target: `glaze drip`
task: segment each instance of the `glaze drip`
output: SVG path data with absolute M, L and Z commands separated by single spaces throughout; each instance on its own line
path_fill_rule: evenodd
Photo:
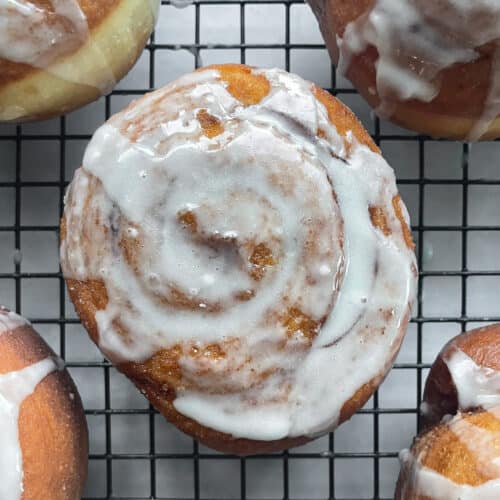
M 52 10 L 42 8 L 27 0 L 0 0 L 0 58 L 41 68 L 45 68 L 56 59 L 75 50 L 87 40 L 89 33 L 86 16 L 82 11 L 77 0 L 51 0 Z
M 30 325 L 29 321 L 19 315 L 0 306 L 0 334 L 5 333 L 26 325 Z
M 468 136 L 472 140 L 477 140 L 486 132 L 490 124 L 500 113 L 500 68 L 499 64 L 500 4 L 494 0 L 450 0 L 433 2 L 426 0 L 376 0 L 371 10 L 347 25 L 342 36 L 337 39 L 340 53 L 339 68 L 344 74 L 348 71 L 352 57 L 363 52 L 369 46 L 376 47 L 379 56 L 376 65 L 376 81 L 380 104 L 377 111 L 384 117 L 393 114 L 395 98 L 402 100 L 416 99 L 425 102 L 431 102 L 440 91 L 439 73 L 457 63 L 468 63 L 482 56 L 477 49 L 489 43 L 497 44 L 491 71 L 490 88 L 482 114 Z
M 315 98 L 311 83 L 279 70 L 253 70 L 250 76 L 269 90 L 243 104 L 218 70 L 208 69 L 184 77 L 132 104 L 96 132 L 67 194 L 65 214 L 66 237 L 61 246 L 62 266 L 67 279 L 101 281 L 107 290 L 108 306 L 96 314 L 100 347 L 115 361 L 145 361 L 162 349 L 178 349 L 181 374 L 174 406 L 179 412 L 211 428 L 240 437 L 265 440 L 320 433 L 335 426 L 344 403 L 364 384 L 386 372 L 399 346 L 415 290 L 415 256 L 405 243 L 404 231 L 393 205 L 397 192 L 393 172 L 380 155 L 358 143 L 350 132 L 343 138 L 329 121 L 327 109 Z M 379 206 L 386 216 L 387 233 L 373 226 L 369 208 Z M 214 344 L 218 346 L 217 357 L 196 356 L 192 354 Z
M 444 360 L 448 368 L 457 391 L 459 408 L 464 409 L 469 409 L 479 407 L 483 407 L 487 408 L 493 406 L 500 405 L 500 372 L 484 366 L 480 366 L 464 352 L 457 348 L 453 352 L 448 358 Z
M 50 6 L 38 6 L 28 0 L 0 0 L 0 59 L 27 65 L 46 72 L 62 80 L 98 89 L 101 95 L 109 93 L 117 83 L 117 78 L 110 64 L 108 51 L 95 41 L 90 30 L 87 17 L 78 0 L 49 0 Z M 81 71 L 70 56 L 82 49 L 86 50 L 83 55 L 86 64 L 91 63 L 89 71 Z M 151 9 L 154 24 L 158 17 L 160 0 L 147 0 L 145 9 Z M 22 115 L 24 109 L 6 108 L 5 114 L 10 121 Z M 123 43 L 118 38 L 115 43 Z
M 50 357 L 20 370 L 0 375 L 0 434 L 2 438 L 2 444 L 0 452 L 0 497 L 4 500 L 20 500 L 23 492 L 23 474 L 22 451 L 20 446 L 19 437 L 18 421 L 20 409 L 23 401 L 33 393 L 40 382 L 48 375 L 58 368 L 56 362 Z

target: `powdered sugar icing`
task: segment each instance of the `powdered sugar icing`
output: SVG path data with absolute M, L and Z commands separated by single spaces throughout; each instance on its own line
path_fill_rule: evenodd
M 483 114 L 469 134 L 471 139 L 479 139 L 486 131 L 490 123 L 500 114 L 500 43 L 500 3 L 495 0 L 449 0 L 432 2 L 427 0 L 376 0 L 371 10 L 347 25 L 343 34 L 338 40 L 340 55 L 339 67 L 345 73 L 348 69 L 352 55 L 362 53 L 369 45 L 376 48 L 379 56 L 376 65 L 377 90 L 381 101 L 379 111 L 384 115 L 391 115 L 394 95 L 403 100 L 414 98 L 424 102 L 431 102 L 440 91 L 439 72 L 455 64 L 471 62 L 481 57 L 476 49 L 490 42 L 497 44 L 491 71 L 491 83 Z
M 116 78 L 110 66 L 107 54 L 91 38 L 87 17 L 82 9 L 78 0 L 49 0 L 52 8 L 40 7 L 28 0 L 0 0 L 0 58 L 42 69 L 64 80 L 98 88 L 103 95 L 110 92 L 116 83 Z M 88 57 L 96 69 L 96 75 L 77 72 L 71 63 L 65 64 L 65 57 L 83 46 L 87 49 Z M 156 22 L 160 4 L 159 0 L 147 0 L 147 6 L 151 11 Z M 13 117 L 22 114 L 22 110 L 13 108 L 9 113 Z
M 402 226 L 392 207 L 397 193 L 393 172 L 381 156 L 358 143 L 350 133 L 344 142 L 313 94 L 310 83 L 277 69 L 253 71 L 269 80 L 271 91 L 256 105 L 243 106 L 228 90 L 216 69 L 190 74 L 138 101 L 96 131 L 66 198 L 66 237 L 60 249 L 64 276 L 80 280 L 100 280 L 107 286 L 108 306 L 96 314 L 100 346 L 114 361 L 145 360 L 159 350 L 181 345 L 182 380 L 174 404 L 177 410 L 207 426 L 241 437 L 266 440 L 323 432 L 336 424 L 343 405 L 362 385 L 385 374 L 399 346 L 415 290 L 415 256 L 405 243 Z M 224 126 L 222 132 L 212 139 L 204 135 L 197 116 L 202 109 Z M 390 236 L 371 225 L 369 207 L 382 207 Z M 193 346 L 201 351 L 212 342 L 223 346 L 224 357 L 191 356 Z M 266 264 L 256 269 L 253 259 L 258 249 L 269 257 Z

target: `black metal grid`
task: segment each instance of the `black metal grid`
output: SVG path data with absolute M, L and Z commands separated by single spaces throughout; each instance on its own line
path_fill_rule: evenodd
M 381 460 L 397 458 L 397 450 L 385 451 L 380 447 L 380 419 L 386 415 L 413 415 L 417 426 L 417 410 L 428 363 L 423 360 L 424 329 L 428 324 L 456 324 L 456 332 L 466 329 L 469 324 L 500 321 L 500 316 L 468 315 L 468 282 L 470 278 L 500 277 L 500 263 L 492 269 L 474 271 L 469 269 L 468 259 L 469 237 L 473 232 L 500 232 L 500 222 L 469 225 L 469 192 L 476 186 L 500 186 L 500 178 L 470 178 L 469 162 L 471 146 L 467 144 L 460 145 L 461 178 L 435 178 L 426 171 L 426 149 L 438 142 L 424 136 L 408 134 L 403 131 L 384 133 L 382 122 L 373 116 L 373 137 L 382 148 L 392 142 L 404 141 L 415 144 L 418 157 L 418 170 L 408 177 L 399 179 L 400 188 L 412 187 L 417 193 L 416 221 L 412 228 L 416 239 L 420 276 L 418 295 L 409 335 L 416 336 L 416 362 L 398 362 L 394 369 L 416 372 L 416 386 L 410 389 L 416 392 L 416 404 L 409 407 L 385 407 L 380 404 L 378 392 L 374 397 L 372 406 L 361 410 L 358 414 L 370 416 L 373 429 L 373 441 L 368 452 L 336 451 L 334 435 L 329 435 L 326 449 L 321 452 L 304 451 L 300 449 L 273 455 L 230 460 L 238 462 L 239 476 L 239 492 L 230 498 L 248 499 L 247 467 L 252 460 L 279 460 L 282 491 L 279 497 L 285 499 L 298 498 L 290 485 L 292 461 L 300 459 L 316 460 L 327 464 L 328 486 L 325 498 L 341 500 L 342 496 L 336 493 L 337 461 L 347 459 L 369 460 L 373 463 L 372 478 L 359 480 L 373 481 L 372 495 L 365 498 L 389 498 L 381 494 Z M 86 408 L 87 416 L 98 416 L 104 419 L 104 452 L 90 454 L 91 463 L 105 472 L 105 492 L 87 499 L 165 498 L 158 493 L 158 461 L 163 460 L 186 460 L 192 463 L 192 475 L 178 479 L 192 482 L 192 494 L 183 498 L 206 498 L 200 480 L 200 461 L 225 461 L 227 457 L 204 449 L 194 442 L 189 452 L 158 452 L 157 447 L 157 417 L 152 408 L 115 408 L 112 403 L 111 378 L 112 367 L 104 361 L 67 362 L 70 369 L 101 370 L 104 378 L 104 409 Z M 145 50 L 148 58 L 148 87 L 115 91 L 105 98 L 105 118 L 111 115 L 111 100 L 116 96 L 135 96 L 155 87 L 155 60 L 160 51 L 189 50 L 194 56 L 195 67 L 199 65 L 201 51 L 209 50 L 237 49 L 242 63 L 247 61 L 247 51 L 253 49 L 284 50 L 284 68 L 289 70 L 292 51 L 298 49 L 325 49 L 321 44 L 295 44 L 290 41 L 290 12 L 293 7 L 302 3 L 298 0 L 237 0 L 217 1 L 197 0 L 194 4 L 194 26 L 186 26 L 186 30 L 194 29 L 194 44 L 162 44 L 155 41 L 154 34 Z M 0 182 L 0 203 L 6 188 L 14 191 L 14 221 L 0 226 L 0 234 L 14 234 L 13 249 L 22 256 L 22 234 L 32 231 L 58 233 L 57 219 L 48 225 L 27 225 L 22 222 L 22 204 L 26 188 L 55 188 L 58 193 L 58 212 L 62 213 L 64 192 L 67 185 L 68 170 L 66 150 L 69 141 L 87 141 L 91 135 L 67 133 L 67 117 L 61 117 L 55 133 L 32 133 L 27 126 L 18 126 L 6 133 L 0 128 L 0 143 L 6 141 L 15 145 L 15 179 Z M 61 357 L 65 358 L 69 326 L 79 324 L 68 309 L 63 278 L 60 272 L 24 272 L 20 259 L 15 259 L 14 271 L 0 273 L 0 280 L 13 283 L 13 303 L 7 304 L 23 313 L 23 284 L 28 280 L 53 279 L 58 280 L 59 314 L 55 317 L 30 317 L 35 326 L 57 325 L 59 334 L 58 346 Z M 246 44 L 245 15 L 247 6 L 276 4 L 283 6 L 285 19 L 285 41 L 280 44 Z M 240 43 L 228 45 L 206 44 L 200 43 L 200 22 L 206 5 L 231 5 L 239 7 Z M 145 453 L 119 453 L 112 449 L 112 418 L 117 415 L 145 415 L 148 420 L 149 446 Z M 26 141 L 57 141 L 60 165 L 57 180 L 24 180 L 22 173 L 23 158 L 29 146 Z M 456 270 L 440 269 L 424 270 L 424 246 L 426 238 L 433 232 L 447 232 L 459 235 L 460 264 Z M 425 315 L 423 285 L 431 278 L 455 278 L 460 295 L 459 314 L 445 315 Z M 425 213 L 427 191 L 432 185 L 458 189 L 462 198 L 460 220 L 454 224 L 434 224 Z M 117 483 L 114 464 L 128 459 L 147 463 L 149 491 L 143 496 L 125 496 L 117 493 Z M 335 69 L 331 68 L 333 86 L 330 91 L 341 99 L 356 93 L 353 89 L 337 86 Z M 0 156 L 0 167 L 10 168 L 5 162 Z M 227 23 L 239 21 L 228 17 Z M 312 490 L 310 498 L 318 496 Z M 163 7 L 170 3 L 163 0 Z

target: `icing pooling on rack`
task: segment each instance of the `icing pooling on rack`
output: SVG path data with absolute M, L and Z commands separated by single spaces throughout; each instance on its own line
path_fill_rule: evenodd
M 401 450 L 400 455 L 400 460 L 407 479 L 399 497 L 403 499 L 409 498 L 408 492 L 413 491 L 412 499 L 418 495 L 435 500 L 495 500 L 500 498 L 500 436 L 498 432 L 488 431 L 467 421 L 465 416 L 460 413 L 452 419 L 447 424 L 451 430 L 476 459 L 476 466 L 483 476 L 490 479 L 480 485 L 476 486 L 464 484 L 458 484 L 434 470 L 423 465 L 425 451 L 418 458 L 409 450 Z M 489 410 L 496 419 L 500 418 L 500 406 Z
M 29 321 L 19 315 L 0 306 L 0 334 L 8 332 L 23 326 L 30 325 Z
M 328 119 L 327 111 L 313 95 L 310 83 L 279 70 L 253 70 L 254 75 L 267 78 L 271 91 L 257 104 L 244 106 L 232 95 L 216 70 L 205 70 L 184 77 L 134 103 L 96 131 L 66 198 L 66 237 L 61 246 L 61 259 L 66 278 L 101 280 L 106 286 L 108 305 L 96 314 L 100 347 L 115 360 L 146 360 L 158 350 L 181 345 L 182 386 L 177 387 L 176 410 L 204 425 L 236 436 L 267 440 L 322 432 L 334 426 L 344 403 L 365 383 L 384 374 L 397 350 L 415 291 L 415 259 L 405 242 L 401 223 L 392 209 L 397 192 L 393 172 L 382 157 L 357 142 L 350 134 L 348 147 Z M 203 134 L 198 117 L 203 109 L 224 129 L 212 139 Z M 216 359 L 190 355 L 193 345 L 201 350 L 210 343 L 220 343 L 225 355 Z M 383 208 L 390 237 L 370 224 L 369 207 Z M 258 249 L 270 259 L 256 271 L 252 259 Z
M 500 405 L 500 372 L 496 370 L 483 366 L 479 365 L 464 352 L 457 348 L 444 360 L 448 368 L 457 391 L 459 407 L 463 409 L 478 407 L 487 407 Z
M 457 63 L 468 63 L 481 57 L 476 49 L 490 42 L 497 42 L 497 48 L 493 58 L 489 95 L 484 105 L 483 114 L 470 132 L 470 139 L 479 139 L 487 130 L 489 125 L 500 113 L 500 42 L 500 3 L 495 0 L 447 0 L 434 2 L 427 0 L 375 0 L 372 9 L 347 25 L 342 36 L 337 38 L 340 55 L 339 68 L 345 73 L 348 69 L 352 56 L 361 53 L 370 45 L 377 49 L 379 57 L 376 63 L 376 81 L 378 94 L 381 100 L 379 110 L 382 115 L 390 115 L 393 111 L 394 94 L 401 100 L 414 99 L 429 103 L 439 94 L 439 72 Z M 444 10 L 445 4 L 449 10 Z
M 48 12 L 46 8 L 41 8 L 27 0 L 0 0 L 0 57 L 14 62 L 26 64 L 36 67 L 44 68 L 54 60 L 84 43 L 89 34 L 88 23 L 85 15 L 81 9 L 77 0 L 51 0 L 53 12 Z
M 59 368 L 53 358 L 47 358 L 21 370 L 0 375 L 0 434 L 2 438 L 2 444 L 0 450 L 0 499 L 5 500 L 20 500 L 23 492 L 23 474 L 22 451 L 20 446 L 19 437 L 18 421 L 20 409 L 23 401 L 33 393 L 40 382 L 48 375 Z

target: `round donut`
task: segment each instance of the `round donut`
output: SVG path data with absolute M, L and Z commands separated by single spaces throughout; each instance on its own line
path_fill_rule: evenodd
M 46 119 L 64 114 L 95 100 L 109 92 L 136 62 L 154 28 L 160 0 L 0 0 L 0 121 L 12 121 L 19 122 Z
M 386 117 L 403 126 L 431 136 L 473 140 L 497 138 L 500 133 L 500 3 L 487 0 L 313 0 L 311 3 L 333 61 L 380 116 Z
M 80 397 L 72 380 L 59 359 L 25 319 L 0 306 L 0 432 L 2 439 L 0 450 L 0 468 L 1 472 L 0 493 L 1 500 L 80 500 L 87 474 L 88 448 L 88 431 Z
M 68 191 L 62 226 L 61 260 L 70 296 L 87 331 L 104 353 L 134 382 L 160 412 L 179 428 L 214 449 L 243 455 L 279 450 L 306 442 L 345 421 L 368 400 L 389 370 L 400 346 L 410 314 L 417 273 L 407 212 L 396 190 L 394 174 L 365 130 L 345 106 L 315 85 L 285 71 L 257 69 L 241 65 L 206 67 L 134 102 L 97 131 Z

